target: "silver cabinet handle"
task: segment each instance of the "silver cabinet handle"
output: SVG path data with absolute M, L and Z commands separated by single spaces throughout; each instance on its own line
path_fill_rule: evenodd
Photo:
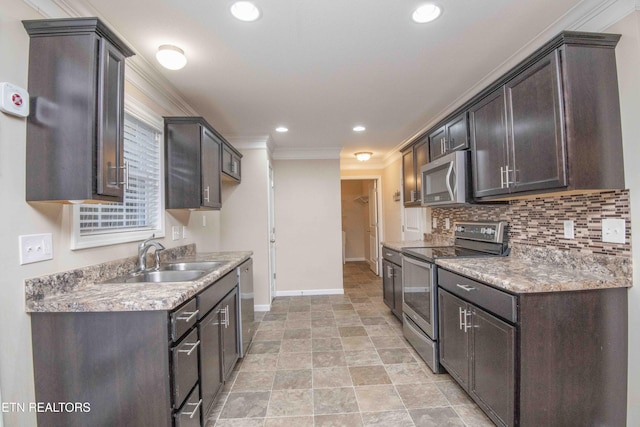
M 393 278 L 393 268 L 391 266 L 387 266 L 387 275 L 389 279 Z
M 181 349 L 178 350 L 179 353 L 186 353 L 188 357 L 189 356 L 190 356 L 195 349 L 200 345 L 200 340 L 196 341 L 198 342 L 192 343 L 186 343 L 186 341 L 183 345 L 185 346 L 190 345 L 192 346 L 189 350 Z
M 470 292 L 476 290 L 476 288 L 469 285 L 456 284 L 457 287 L 462 289 L 465 291 Z
M 385 253 L 385 255 L 389 257 L 393 257 L 395 255 L 392 253 Z
M 471 310 L 465 310 L 464 316 L 465 314 L 464 325 L 464 332 L 467 333 L 467 330 L 471 328 L 472 328 L 472 318 L 471 320 L 472 314 L 473 314 Z M 468 319 L 467 317 L 468 315 Z
M 461 307 L 459 307 L 459 330 L 463 330 L 464 326 L 464 322 L 466 317 L 466 310 L 462 310 L 464 309 Z
M 238 163 L 236 161 L 232 161 L 231 164 L 231 171 L 234 175 L 235 174 L 237 173 L 237 169 Z
M 189 418 L 193 418 L 196 413 L 197 413 L 200 406 L 202 405 L 203 401 L 201 398 L 197 403 L 187 403 L 186 402 L 185 407 L 190 405 L 192 406 L 196 405 L 192 412 L 186 412 L 183 410 L 180 415 L 183 416 L 189 416 Z
M 180 313 L 180 315 L 176 317 L 176 320 L 183 320 L 187 322 L 190 322 L 199 312 L 199 310 L 196 310 L 192 312 L 186 312 Z
M 226 329 L 229 326 L 228 305 L 220 311 L 224 316 L 222 322 L 222 323 Z
M 205 202 L 210 202 L 210 189 L 208 185 L 204 190 L 205 196 L 204 194 L 204 198 Z
M 124 185 L 125 188 L 128 189 L 130 188 L 129 183 L 130 170 L 129 169 L 129 162 L 125 161 L 123 166 L 121 166 L 117 169 L 122 169 L 124 177 L 124 179 L 117 184 L 119 185 Z
M 504 168 L 502 165 L 500 168 L 500 169 L 501 188 L 505 188 L 504 173 Z

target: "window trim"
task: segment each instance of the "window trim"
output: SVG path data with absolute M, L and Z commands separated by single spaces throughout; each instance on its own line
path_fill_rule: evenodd
M 71 220 L 71 234 L 70 249 L 75 250 L 133 242 L 147 239 L 154 233 L 156 238 L 165 237 L 165 203 L 164 196 L 165 192 L 164 167 L 164 122 L 162 118 L 142 103 L 129 95 L 125 95 L 125 103 L 124 108 L 126 113 L 152 127 L 159 132 L 161 141 L 160 154 L 160 163 L 159 168 L 162 174 L 159 178 L 160 184 L 160 210 L 158 227 L 154 228 L 140 229 L 129 231 L 107 231 L 90 235 L 81 236 L 80 231 L 80 205 L 76 204 L 72 205 Z

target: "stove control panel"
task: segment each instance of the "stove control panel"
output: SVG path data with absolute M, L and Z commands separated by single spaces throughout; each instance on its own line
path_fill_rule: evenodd
M 458 238 L 496 243 L 502 243 L 506 239 L 507 223 L 504 221 L 492 222 L 488 221 L 486 222 L 459 222 L 454 224 L 454 237 Z

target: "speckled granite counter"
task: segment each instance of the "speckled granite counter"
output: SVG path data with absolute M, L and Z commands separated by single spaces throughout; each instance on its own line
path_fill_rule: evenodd
M 627 287 L 632 287 L 631 258 L 589 254 L 579 254 L 521 245 L 513 247 L 509 257 L 459 258 L 453 259 L 437 259 L 436 264 L 451 271 L 486 283 L 513 293 L 535 293 Z
M 135 257 L 110 262 L 66 272 L 25 280 L 26 312 L 88 312 L 170 310 L 191 298 L 210 284 L 227 273 L 252 256 L 250 251 L 238 252 L 195 253 L 195 247 L 168 258 L 172 260 L 199 261 L 226 261 L 218 269 L 214 270 L 197 280 L 187 282 L 155 283 L 99 283 L 129 273 L 135 268 Z

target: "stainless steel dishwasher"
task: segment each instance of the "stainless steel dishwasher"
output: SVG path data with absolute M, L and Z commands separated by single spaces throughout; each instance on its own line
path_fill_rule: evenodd
M 238 266 L 237 271 L 239 282 L 239 290 L 240 296 L 238 305 L 239 311 L 238 336 L 239 336 L 238 345 L 239 356 L 244 357 L 255 333 L 254 304 L 253 271 L 253 262 L 251 258 Z

